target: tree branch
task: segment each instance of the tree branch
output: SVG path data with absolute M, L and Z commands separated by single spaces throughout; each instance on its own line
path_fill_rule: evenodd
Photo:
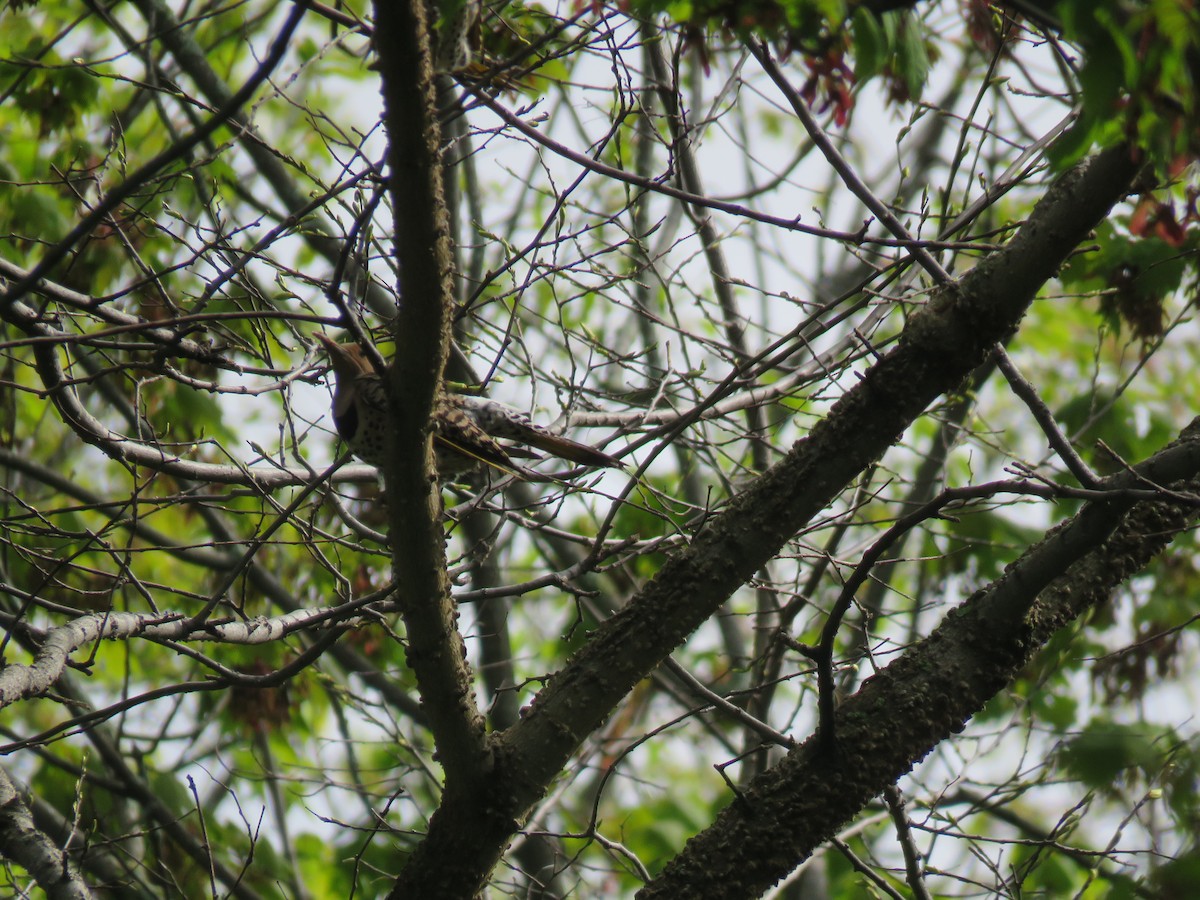
M 396 259 L 399 275 L 401 303 L 393 325 L 396 349 L 389 375 L 390 445 L 384 474 L 389 498 L 390 530 L 397 592 L 408 635 L 406 659 L 415 676 L 446 778 L 444 803 L 434 818 L 444 822 L 445 813 L 471 808 L 472 817 L 452 821 L 448 827 L 465 844 L 478 845 L 477 830 L 484 828 L 476 807 L 462 801 L 485 794 L 483 785 L 493 766 L 483 718 L 476 705 L 474 687 L 447 575 L 441 492 L 433 460 L 431 419 L 448 355 L 453 288 L 449 222 L 441 183 L 440 139 L 425 0 L 377 0 L 374 42 L 378 54 L 389 146 L 388 179 L 394 213 Z M 393 887 L 393 897 L 456 896 L 445 883 L 460 876 L 430 863 L 420 846 Z M 501 852 L 498 845 L 488 854 L 455 853 L 454 868 L 470 871 L 475 882 L 483 878 Z
M 1195 521 L 1198 504 L 1172 498 L 1131 504 L 1121 501 L 1095 501 L 1012 564 L 1001 578 L 950 613 L 936 631 L 872 678 L 837 709 L 838 750 L 820 753 L 819 735 L 811 738 L 758 779 L 703 832 L 697 835 L 638 898 L 757 896 L 789 872 L 874 797 L 898 779 L 942 741 L 962 728 L 1060 628 L 1101 602 Z M 1200 489 L 1200 420 L 1195 420 L 1179 440 L 1137 469 L 1187 490 Z M 1137 482 L 1136 474 L 1126 473 L 1129 485 Z
M 588 734 L 592 733 L 624 696 L 870 464 L 877 460 L 938 395 L 952 389 L 984 360 L 992 345 L 1013 331 L 1036 294 L 1090 230 L 1122 199 L 1138 170 L 1124 145 L 1079 163 L 1053 185 L 1006 248 L 980 263 L 960 280 L 937 290 L 927 307 L 912 317 L 895 347 L 862 377 L 784 460 L 754 482 L 702 528 L 687 548 L 670 558 L 639 594 L 595 634 L 541 692 L 522 721 L 499 737 L 500 772 L 487 796 L 458 799 L 462 806 L 451 813 L 449 796 L 431 826 L 422 848 L 445 866 L 465 852 L 459 835 L 448 831 L 445 822 L 490 816 L 491 834 L 477 833 L 467 857 L 494 859 L 514 828 Z M 468 894 L 474 873 L 463 872 L 456 892 Z
M 301 4 L 291 12 L 263 61 L 240 89 L 229 96 L 211 118 L 186 137 L 179 140 L 150 160 L 104 196 L 65 237 L 55 243 L 25 277 L 16 280 L 0 297 L 0 310 L 19 300 L 68 255 L 75 246 L 88 235 L 126 200 L 166 167 L 181 159 L 237 114 L 280 63 L 304 14 L 304 8 Z
M 0 848 L 4 857 L 24 867 L 50 900 L 84 900 L 93 896 L 80 874 L 76 865 L 42 832 L 35 827 L 32 815 L 5 771 L 0 768 Z

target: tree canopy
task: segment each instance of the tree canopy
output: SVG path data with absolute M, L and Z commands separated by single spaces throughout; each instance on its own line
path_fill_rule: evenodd
M 768 0 L 609 4 L 313 2 L 220 4 L 9 0 L 0 13 L 0 532 L 1 884 L 16 897 L 555 897 L 1192 896 L 1200 886 L 1195 523 L 1200 493 L 1196 324 L 1200 12 L 1192 3 Z M 546 457 L 439 479 L 429 423 L 441 390 L 493 398 L 622 462 L 604 470 Z M 330 416 L 333 373 L 318 334 L 377 349 L 389 415 L 381 470 L 349 457 Z

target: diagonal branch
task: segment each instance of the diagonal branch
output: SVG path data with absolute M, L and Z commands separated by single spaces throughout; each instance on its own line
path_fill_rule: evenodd
M 1196 521 L 1198 502 L 1173 494 L 1135 504 L 1122 499 L 1094 501 L 1014 562 L 997 582 L 980 591 L 945 618 L 937 630 L 869 680 L 837 709 L 837 751 L 821 752 L 818 734 L 794 750 L 777 766 L 762 775 L 639 894 L 640 900 L 686 896 L 697 899 L 758 895 L 788 873 L 876 795 L 884 791 L 943 740 L 956 732 L 1024 666 L 1055 632 L 1101 602 Z M 1114 482 L 1117 488 L 1139 485 L 1142 476 L 1190 493 L 1200 490 L 1200 420 L 1195 420 L 1177 442 Z
M 850 190 L 891 233 L 908 247 L 914 259 L 929 275 L 935 284 L 947 284 L 952 278 L 930 252 L 910 235 L 904 225 L 885 203 L 879 200 L 838 150 L 818 122 L 801 95 L 787 79 L 762 41 L 751 41 L 748 47 L 772 81 L 785 97 L 816 147 Z
M 49 837 L 35 826 L 31 812 L 6 772 L 0 768 L 0 854 L 24 867 L 47 896 L 53 900 L 82 900 L 93 896 L 80 874 L 77 864 L 57 847 Z
M 457 894 L 468 895 L 487 874 L 461 866 L 462 859 L 495 859 L 523 815 L 534 805 L 583 739 L 602 723 L 622 697 L 690 634 L 868 466 L 878 459 L 937 396 L 952 389 L 984 360 L 992 345 L 1012 332 L 1037 293 L 1084 237 L 1124 196 L 1139 169 L 1123 145 L 1080 163 L 1055 182 L 1007 247 L 982 262 L 959 280 L 936 290 L 928 306 L 912 317 L 897 343 L 780 462 L 732 500 L 725 511 L 709 520 L 687 548 L 674 555 L 626 607 L 599 628 L 593 637 L 547 685 L 519 723 L 500 736 L 497 759 L 502 767 L 486 795 L 461 799 L 464 808 L 450 810 L 450 797 L 432 823 L 422 849 L 431 865 L 458 866 Z M 483 819 L 486 810 L 492 831 L 479 837 L 464 856 L 462 840 L 446 826 L 466 818 Z
M 543 692 L 523 721 L 505 737 L 509 747 L 548 780 L 570 753 L 574 743 L 596 727 L 618 698 L 673 649 L 866 467 L 879 458 L 938 395 L 953 388 L 984 359 L 993 343 L 1013 330 L 1035 295 L 1087 233 L 1124 195 L 1137 170 L 1123 146 L 1079 164 L 1053 186 L 1006 249 L 988 258 L 957 282 L 937 291 L 927 308 L 912 317 L 895 349 L 879 361 L 780 463 L 749 486 L 682 551 L 670 559 L 640 594 L 619 614 L 610 620 Z

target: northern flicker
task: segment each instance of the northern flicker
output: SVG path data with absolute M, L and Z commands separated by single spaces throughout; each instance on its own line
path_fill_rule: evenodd
M 538 458 L 522 447 L 501 444 L 498 439 L 525 445 L 582 466 L 620 467 L 619 460 L 596 449 L 564 437 L 533 423 L 524 413 L 493 400 L 469 395 L 442 393 L 434 409 L 434 445 L 437 469 L 441 477 L 458 475 L 487 465 L 509 473 L 520 474 L 522 469 L 512 457 Z M 385 452 L 387 401 L 384 383 L 358 344 L 340 344 L 321 332 L 314 336 L 327 348 L 335 377 L 332 413 L 337 431 L 352 452 L 363 461 L 381 468 Z
M 482 0 L 438 0 L 430 4 L 435 71 L 448 74 L 467 69 L 471 65 L 473 54 L 472 42 L 478 47 L 479 39 L 478 33 L 482 11 Z

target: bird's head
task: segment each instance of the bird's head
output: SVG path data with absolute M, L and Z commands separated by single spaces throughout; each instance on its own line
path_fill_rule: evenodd
M 332 367 L 339 382 L 351 383 L 360 376 L 374 374 L 373 364 L 359 345 L 351 343 L 345 344 L 339 343 L 323 332 L 318 332 L 314 336 L 327 350 Z

